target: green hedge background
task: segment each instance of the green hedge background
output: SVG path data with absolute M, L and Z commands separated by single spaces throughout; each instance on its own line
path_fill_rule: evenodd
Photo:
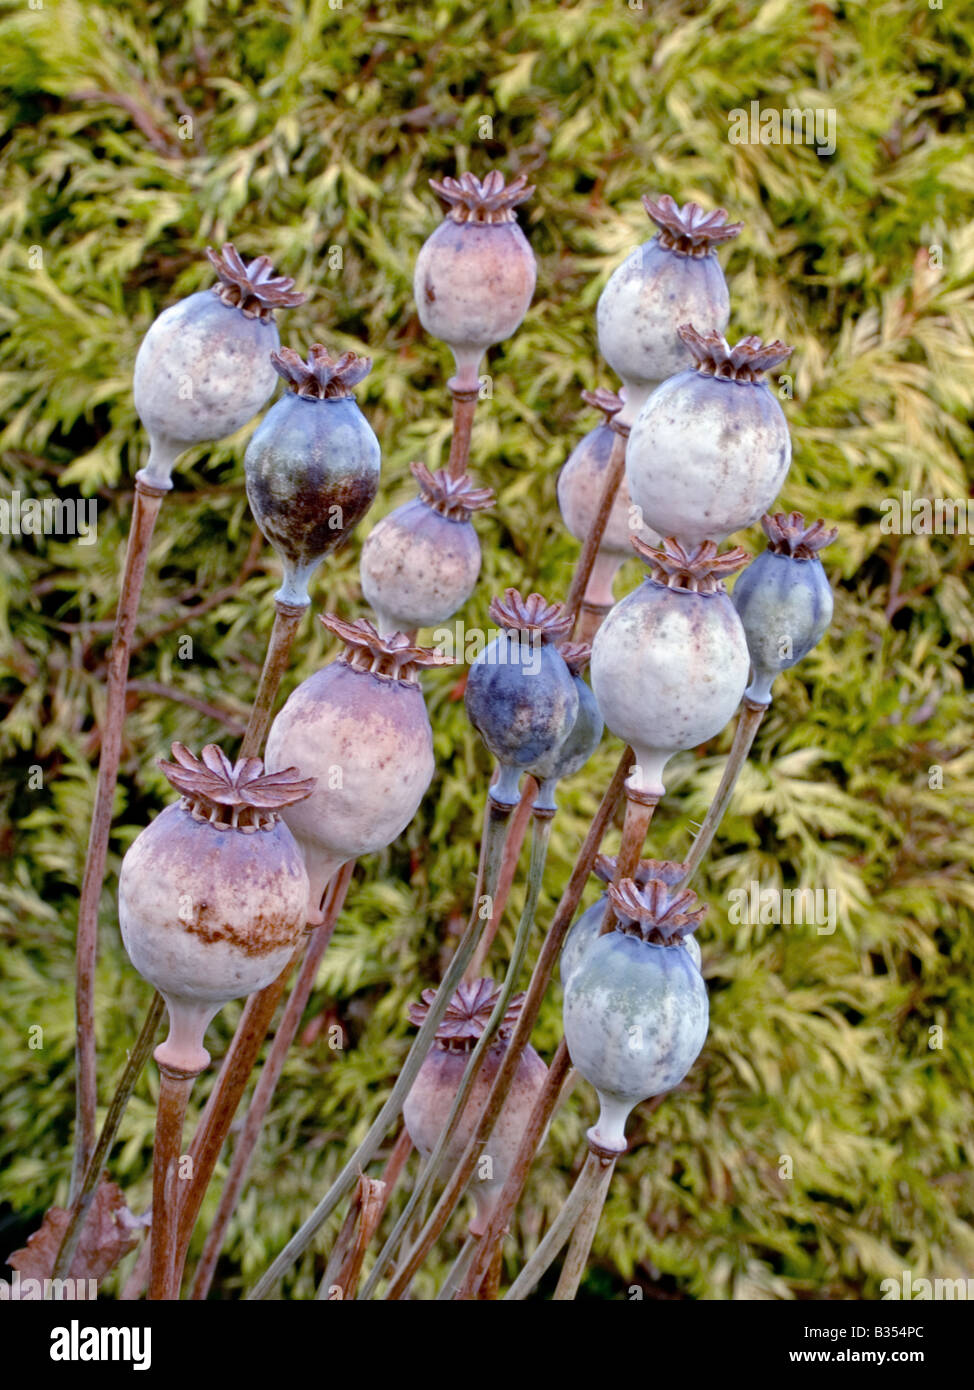
M 594 304 L 610 272 L 651 230 L 639 203 L 645 191 L 727 207 L 747 228 L 723 255 L 732 296 L 731 337 L 751 332 L 792 342 L 794 464 L 779 504 L 841 525 L 825 561 L 836 591 L 836 620 L 825 642 L 779 686 L 699 888 L 712 906 L 701 935 L 713 1020 L 705 1051 L 680 1090 L 634 1116 L 580 1296 L 684 1298 L 876 1298 L 883 1278 L 974 1274 L 974 957 L 971 542 L 964 536 L 887 535 L 879 526 L 885 497 L 967 498 L 974 392 L 974 146 L 964 116 L 974 100 L 974 14 L 893 0 L 856 3 L 496 0 L 367 5 L 360 0 L 83 4 L 75 0 L 23 0 L 0 7 L 3 86 L 0 152 L 0 405 L 3 496 L 85 495 L 98 500 L 98 543 L 0 538 L 0 958 L 1 1252 L 17 1246 L 67 1190 L 73 1117 L 73 938 L 96 765 L 105 665 L 135 471 L 147 451 L 131 402 L 131 371 L 140 337 L 160 309 L 212 280 L 202 249 L 230 237 L 247 256 L 266 252 L 312 299 L 280 319 L 285 344 L 368 351 L 376 365 L 358 395 L 383 445 L 383 491 L 354 542 L 317 577 L 314 607 L 358 615 L 357 550 L 370 522 L 411 495 L 410 459 L 442 466 L 449 439 L 448 350 L 422 333 L 410 294 L 414 258 L 441 215 L 426 179 L 466 169 L 529 173 L 538 190 L 521 217 L 540 263 L 536 299 L 519 333 L 489 356 L 494 396 L 478 410 L 471 462 L 499 504 L 478 526 L 486 552 L 482 582 L 462 619 L 484 627 L 489 597 L 509 584 L 564 595 L 578 549 L 559 523 L 554 482 L 571 446 L 596 422 L 578 392 L 615 383 L 597 355 Z M 307 1214 L 377 1110 L 410 1041 L 405 1005 L 436 978 L 471 895 L 487 760 L 448 672 L 426 678 L 440 772 L 403 841 L 360 866 L 286 1071 L 218 1272 L 216 1296 L 238 1298 Z M 235 741 L 254 690 L 279 576 L 249 514 L 241 479 L 247 432 L 185 457 L 155 536 L 145 596 L 101 927 L 98 1001 L 103 1103 L 150 996 L 120 946 L 113 897 L 120 855 L 170 791 L 154 763 L 172 742 Z M 564 1197 L 596 1107 L 582 1081 L 554 1124 L 508 1245 L 511 1275 Z M 652 852 L 682 858 L 717 780 L 729 733 L 679 762 L 652 831 Z M 839 890 L 838 930 L 730 923 L 728 890 L 751 883 Z M 545 925 L 620 748 L 608 737 L 599 755 L 562 792 L 539 921 Z M 750 103 L 835 109 L 838 149 L 730 144 L 727 113 Z M 155 1070 L 150 1067 L 129 1109 L 109 1168 L 137 1211 L 149 1205 Z M 332 655 L 327 633 L 307 621 L 287 688 Z M 428 1297 L 458 1248 L 459 1219 L 414 1287 Z M 552 989 L 534 1041 L 546 1057 L 560 1038 L 560 993 Z M 324 1239 L 283 1286 L 290 1297 L 311 1297 Z M 209 1031 L 219 1059 L 241 1010 L 231 1005 Z M 342 1022 L 349 1047 L 330 1051 L 325 1023 Z M 500 941 L 506 946 L 523 893 L 518 882 Z M 633 561 L 616 586 L 621 596 L 639 577 Z

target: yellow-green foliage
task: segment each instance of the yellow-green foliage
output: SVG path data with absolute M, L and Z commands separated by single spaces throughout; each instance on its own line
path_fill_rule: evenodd
M 972 97 L 972 15 L 896 0 L 851 3 L 496 0 L 367 5 L 361 0 L 18 4 L 0 13 L 5 75 L 0 156 L 0 393 L 4 494 L 82 493 L 99 501 L 97 545 L 10 536 L 0 547 L 0 779 L 3 1181 L 8 1247 L 19 1242 L 67 1187 L 73 1107 L 72 949 L 112 616 L 135 469 L 146 456 L 129 389 L 138 340 L 161 308 L 211 280 L 202 249 L 231 236 L 245 254 L 267 253 L 312 296 L 281 320 L 284 343 L 368 350 L 376 366 L 358 394 L 384 447 L 384 484 L 372 520 L 410 495 L 409 460 L 441 465 L 448 439 L 447 350 L 420 331 L 410 293 L 414 256 L 440 215 L 425 180 L 461 169 L 529 171 L 538 188 L 522 219 L 539 259 L 538 293 L 521 331 L 489 357 L 493 397 L 478 409 L 472 465 L 499 494 L 496 513 L 479 522 L 486 567 L 464 622 L 484 626 L 489 597 L 508 584 L 564 595 L 578 549 L 561 528 L 554 496 L 558 467 L 594 417 L 580 406 L 581 388 L 614 384 L 597 356 L 593 308 L 608 273 L 650 231 L 639 195 L 664 191 L 728 208 L 747 228 L 724 254 L 733 304 L 731 329 L 795 343 L 789 416 L 796 458 L 780 504 L 840 523 L 826 563 L 837 592 L 833 630 L 797 671 L 783 678 L 700 886 L 712 906 L 701 936 L 713 1018 L 707 1049 L 679 1092 L 635 1115 L 582 1291 L 594 1296 L 793 1297 L 875 1297 L 884 1276 L 971 1273 L 974 957 L 970 929 L 974 723 L 968 698 L 974 630 L 968 537 L 884 534 L 880 524 L 885 497 L 967 498 L 974 394 L 974 149 L 963 125 Z M 344 1025 L 347 1047 L 330 1049 L 327 1028 L 307 1030 L 291 1055 L 217 1279 L 220 1296 L 237 1297 L 307 1214 L 380 1104 L 411 1037 L 404 1006 L 435 978 L 472 893 L 481 798 L 490 767 L 447 671 L 427 678 L 440 772 L 422 811 L 397 846 L 360 866 L 307 1016 Z M 98 996 L 102 1099 L 119 1070 L 149 994 L 123 955 L 114 916 L 115 877 L 123 848 L 168 798 L 155 760 L 176 737 L 195 747 L 239 730 L 254 689 L 278 580 L 273 557 L 255 539 L 241 480 L 246 432 L 185 459 L 153 541 L 102 919 Z M 513 1269 L 564 1195 L 595 1101 L 583 1082 L 556 1120 L 509 1245 Z M 729 921 L 728 890 L 751 883 L 839 890 L 837 931 Z M 718 778 L 729 737 L 681 761 L 652 831 L 652 852 L 682 856 Z M 835 109 L 837 150 L 728 142 L 728 113 L 750 103 Z M 618 752 L 611 741 L 562 794 L 539 920 L 545 926 Z M 110 1166 L 137 1210 L 148 1205 L 154 1067 L 128 1110 Z M 357 549 L 368 524 L 317 580 L 315 606 L 358 614 Z M 288 682 L 312 672 L 330 651 L 323 630 L 307 622 Z M 552 989 L 535 1040 L 549 1057 L 560 1034 L 560 994 Z M 284 1287 L 306 1298 L 322 1268 L 323 1241 Z M 427 1296 L 456 1250 L 457 1224 L 415 1287 Z M 240 1011 L 230 1006 L 210 1029 L 219 1058 Z

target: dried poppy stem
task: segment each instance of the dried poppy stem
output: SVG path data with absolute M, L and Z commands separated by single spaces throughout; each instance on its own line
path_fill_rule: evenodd
M 467 472 L 473 423 L 480 387 L 475 377 L 475 385 L 464 384 L 457 378 L 451 378 L 448 382 L 453 404 L 453 429 L 447 468 L 451 477 L 457 478 Z
M 614 882 L 619 883 L 625 878 L 631 877 L 639 864 L 648 828 L 660 798 L 626 787 L 626 810 L 620 849 L 616 859 Z M 610 902 L 607 903 L 600 934 L 604 935 L 613 929 L 615 914 Z
M 609 425 L 616 433 L 605 475 L 598 508 L 580 555 L 565 604 L 565 609 L 577 622 L 579 614 L 614 502 L 625 471 L 626 442 L 629 432 L 629 428 L 613 419 Z M 591 636 L 575 632 L 576 640 L 589 641 Z
M 343 907 L 355 863 L 349 863 L 339 871 L 328 890 L 323 922 L 312 933 L 302 965 L 267 1057 L 262 1068 L 241 1131 L 234 1147 L 232 1162 L 223 1189 L 216 1217 L 207 1233 L 203 1251 L 195 1272 L 189 1297 L 195 1301 L 207 1297 L 229 1222 L 246 1179 L 255 1148 L 271 1101 L 316 979 L 318 967 L 331 939 L 337 919 Z
M 497 881 L 507 825 L 512 808 L 495 802 L 488 796 L 478 878 L 471 915 L 427 1017 L 416 1036 L 393 1088 L 364 1139 L 318 1205 L 247 1295 L 250 1300 L 265 1298 L 292 1263 L 307 1249 L 318 1230 L 375 1155 L 390 1125 L 398 1115 L 431 1045 L 448 1004 L 461 981 L 484 926 L 480 913 L 480 900 L 483 892 L 491 898 Z
M 363 1299 L 374 1289 L 399 1243 L 418 1204 L 436 1181 L 444 1153 L 456 1129 L 480 1072 L 485 1057 L 507 1012 L 523 962 L 532 929 L 543 877 L 553 817 L 551 813 L 534 816 L 531 861 L 526 896 L 507 971 L 491 1015 L 471 1053 L 445 1123 L 432 1152 L 418 1175 L 407 1203 L 377 1260 L 363 1292 Z
M 161 995 L 155 993 L 137 1040 L 129 1054 L 113 1095 L 93 1153 L 84 1172 L 82 1183 L 74 1202 L 52 1273 L 53 1278 L 65 1278 L 78 1248 L 87 1216 L 124 1112 L 152 1049 L 165 1006 Z
M 148 1296 L 150 1300 L 173 1300 L 178 1298 L 179 1280 L 177 1269 L 178 1220 L 178 1168 L 183 1127 L 188 1098 L 197 1072 L 189 1073 L 160 1064 L 160 1083 L 153 1158 L 153 1196 L 149 1285 Z
M 105 872 L 121 751 L 130 651 L 153 531 L 166 489 L 137 480 L 112 648 L 108 664 L 106 709 L 102 731 L 97 784 L 80 898 L 76 955 L 76 1050 L 77 1056 L 76 1135 L 71 1187 L 73 1199 L 78 1192 L 95 1145 L 97 1094 L 97 1065 L 94 1010 L 94 990 L 97 955 L 98 908 Z
M 281 681 L 287 668 L 292 646 L 307 606 L 289 603 L 276 598 L 274 622 L 254 702 L 251 709 L 239 756 L 257 756 L 263 744 Z
M 750 751 L 759 727 L 769 706 L 755 701 L 746 695 L 743 701 L 731 747 L 717 792 L 707 812 L 698 834 L 694 840 L 686 862 L 686 872 L 680 887 L 686 887 L 708 851 L 732 797 L 737 780 Z
M 468 1233 L 462 1245 L 459 1253 L 436 1297 L 437 1301 L 451 1301 L 465 1277 L 471 1261 L 476 1251 L 477 1243 L 477 1237 L 472 1233 Z
M 523 1049 L 528 1043 L 565 937 L 573 919 L 602 840 L 623 788 L 632 760 L 632 750 L 627 747 L 593 820 L 540 952 L 516 1025 L 489 1094 L 479 1123 L 425 1227 L 397 1273 L 387 1295 L 389 1299 L 399 1298 L 443 1229 L 468 1182 L 485 1144 L 492 1133 L 518 1067 Z
M 387 1200 L 384 1182 L 361 1175 L 356 1193 L 316 1294 L 316 1301 L 355 1298 L 357 1286 L 366 1250 L 378 1226 Z
M 486 959 L 503 916 L 531 816 L 532 806 L 538 790 L 538 783 L 530 776 L 525 779 L 525 785 L 509 826 L 490 919 L 466 974 L 466 979 L 470 982 L 481 977 L 485 972 Z
M 553 1301 L 567 1301 L 574 1300 L 587 1263 L 595 1233 L 597 1229 L 615 1167 L 615 1159 L 602 1163 L 599 1180 L 575 1226 L 568 1252 L 561 1270 Z
M 495 1206 L 490 1222 L 480 1241 L 477 1253 L 460 1294 L 461 1299 L 472 1298 L 487 1275 L 492 1264 L 500 1255 L 504 1236 L 521 1195 L 542 1137 L 562 1095 L 569 1088 L 566 1084 L 572 1075 L 571 1062 L 566 1043 L 562 1039 L 549 1066 L 548 1074 L 525 1131 L 514 1163 Z
M 604 1164 L 612 1161 L 603 1159 L 589 1150 L 576 1182 L 542 1241 L 504 1297 L 505 1301 L 519 1301 L 528 1297 L 567 1241 L 577 1221 L 602 1181 Z

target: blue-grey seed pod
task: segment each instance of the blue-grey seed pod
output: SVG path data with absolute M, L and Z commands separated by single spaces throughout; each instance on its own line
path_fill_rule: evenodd
M 578 696 L 578 712 L 570 731 L 560 744 L 526 769 L 539 783 L 539 791 L 534 803 L 534 810 L 554 812 L 556 808 L 554 796 L 558 783 L 580 771 L 598 747 L 604 730 L 604 723 L 593 693 L 581 675 L 590 658 L 591 648 L 586 644 L 565 643 L 559 648 L 572 676 Z
M 554 643 L 565 637 L 572 623 L 560 604 L 550 605 L 537 593 L 524 599 L 516 589 L 507 589 L 503 600 L 493 599 L 489 616 L 505 630 L 471 663 L 464 697 L 469 718 L 498 762 L 501 774 L 489 793 L 498 804 L 517 803 L 519 773 L 559 746 L 571 729 L 578 714 L 578 694 L 571 672 Z
M 827 529 L 822 519 L 807 528 L 801 513 L 766 515 L 761 520 L 770 544 L 737 579 L 731 598 L 743 624 L 751 660 L 751 681 L 745 693 L 754 703 L 767 704 L 772 700 L 771 687 L 778 674 L 796 664 L 821 640 L 831 620 L 834 598 L 818 553 L 835 539 L 838 529 Z

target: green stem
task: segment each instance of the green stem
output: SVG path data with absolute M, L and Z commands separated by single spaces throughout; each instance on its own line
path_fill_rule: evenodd
M 81 1238 L 88 1213 L 127 1105 L 152 1049 L 165 1006 L 162 996 L 156 991 L 134 1046 L 131 1050 L 114 1092 L 95 1148 L 85 1169 L 79 1193 L 72 1206 L 68 1224 L 63 1237 L 52 1274 L 56 1280 L 67 1277 Z
M 477 1246 L 478 1237 L 469 1232 L 454 1263 L 437 1295 L 437 1301 L 451 1301 L 465 1278 Z
M 481 891 L 491 898 L 497 881 L 511 807 L 499 805 L 488 797 L 481 854 L 481 865 L 473 909 L 462 937 L 428 1014 L 413 1042 L 393 1089 L 365 1137 L 315 1209 L 247 1295 L 248 1301 L 266 1298 L 281 1277 L 308 1247 L 319 1229 L 377 1153 L 390 1126 L 397 1117 L 429 1050 L 448 1004 L 460 982 L 485 925 L 480 914 Z
M 565 1261 L 560 1274 L 553 1301 L 569 1301 L 574 1300 L 587 1263 L 593 1239 L 599 1223 L 615 1166 L 615 1159 L 603 1165 L 598 1183 L 576 1225 Z
M 378 1258 L 362 1293 L 363 1299 L 370 1296 L 387 1266 L 421 1198 L 429 1192 L 438 1175 L 444 1154 L 453 1136 L 480 1072 L 484 1057 L 504 1019 L 520 973 L 533 925 L 542 882 L 552 824 L 552 816 L 539 817 L 533 817 L 531 861 L 524 905 L 516 933 L 511 957 L 501 990 L 490 1017 L 470 1056 L 445 1124 L 430 1156 L 420 1171 L 409 1199 Z M 413 1248 L 421 1242 L 425 1231 L 421 1230 L 413 1244 Z
M 519 1301 L 528 1297 L 563 1247 L 601 1179 L 602 1163 L 598 1156 L 589 1151 L 575 1184 L 545 1236 L 504 1297 L 506 1301 Z
M 687 887 L 711 844 L 732 796 L 736 783 L 768 706 L 767 704 L 758 704 L 745 697 L 740 712 L 731 749 L 726 762 L 718 790 L 691 848 L 686 864 L 686 870 L 680 886 Z

